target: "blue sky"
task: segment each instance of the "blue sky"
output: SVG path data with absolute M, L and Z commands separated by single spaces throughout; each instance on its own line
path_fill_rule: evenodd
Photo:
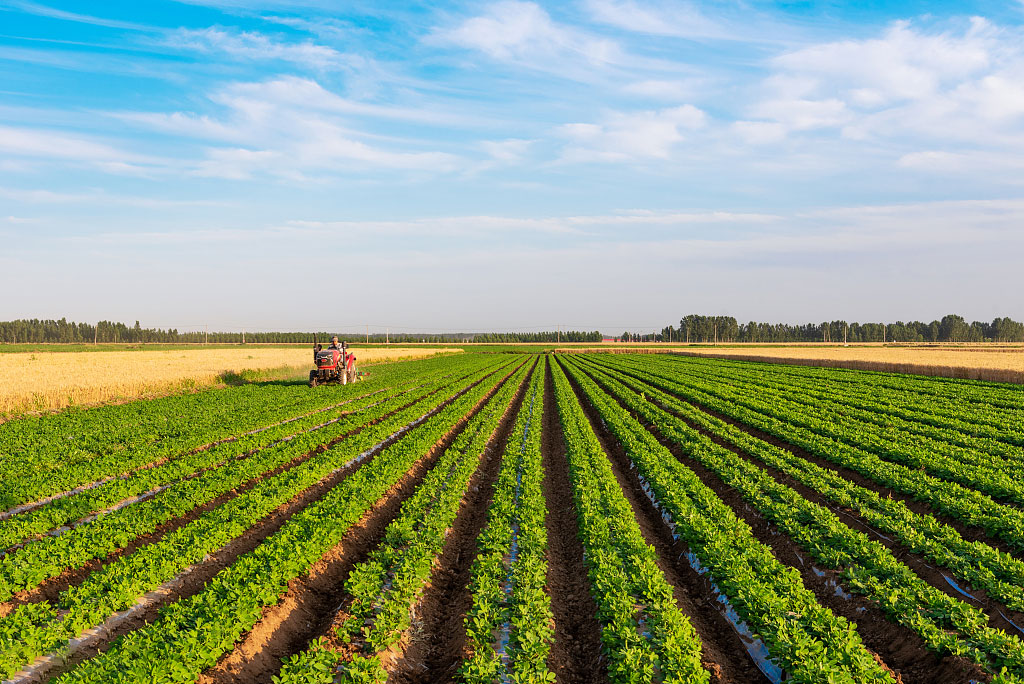
M 1024 229 L 1024 2 L 683 2 L 675 0 L 594 0 L 431 3 L 206 0 L 91 3 L 0 1 L 0 317 L 140 320 L 144 325 L 222 329 L 361 329 L 366 324 L 404 330 L 550 329 L 557 325 L 615 332 L 659 328 L 688 311 L 785 321 L 927 319 L 955 310 L 971 318 L 1024 317 L 1020 271 Z

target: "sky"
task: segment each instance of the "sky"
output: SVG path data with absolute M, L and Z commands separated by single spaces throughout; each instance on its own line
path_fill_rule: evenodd
M 956 311 L 971 320 L 1024 319 L 1024 2 L 589 0 L 408 3 L 316 0 L 58 1 L 0 0 L 0 317 L 138 321 L 145 327 L 224 330 L 428 331 L 594 329 L 609 333 L 658 330 L 689 312 L 783 322 L 931 320 Z

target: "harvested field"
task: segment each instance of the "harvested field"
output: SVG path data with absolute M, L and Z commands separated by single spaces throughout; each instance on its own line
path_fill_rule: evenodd
M 0 673 L 7 681 L 89 684 L 156 679 L 170 683 L 447 682 L 604 682 L 961 684 L 1024 681 L 1024 487 L 1016 473 L 1024 466 L 1024 388 L 1015 385 L 656 354 L 469 353 L 380 365 L 368 381 L 343 387 L 268 383 L 9 421 L 0 426 Z
M 74 405 L 87 405 L 110 401 L 119 401 L 211 385 L 234 380 L 302 377 L 311 364 L 309 350 L 305 348 L 240 347 L 235 349 L 196 349 L 92 352 L 88 353 L 52 351 L 30 353 L 0 354 L 0 416 L 36 411 L 54 410 Z M 370 364 L 401 359 L 425 358 L 436 354 L 459 352 L 456 348 L 356 349 L 359 364 Z

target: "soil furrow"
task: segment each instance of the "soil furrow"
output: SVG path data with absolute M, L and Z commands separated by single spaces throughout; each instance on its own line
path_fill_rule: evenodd
M 328 632 L 339 605 L 345 598 L 344 583 L 353 567 L 364 559 L 379 545 L 388 525 L 399 512 L 402 503 L 412 495 L 436 460 L 450 445 L 470 420 L 500 388 L 496 387 L 489 392 L 404 475 L 343 539 L 312 567 L 309 573 L 292 581 L 288 590 L 278 603 L 265 609 L 261 620 L 241 638 L 232 651 L 224 655 L 215 666 L 204 672 L 198 684 L 269 682 L 282 666 L 282 659 L 301 651 L 316 637 Z M 500 383 L 507 382 L 514 370 Z
M 700 574 L 683 560 L 689 551 L 685 543 L 675 539 L 660 514 L 644 493 L 641 483 L 621 445 L 607 429 L 603 421 L 582 393 L 573 379 L 567 375 L 570 383 L 605 451 L 617 480 L 632 508 L 645 539 L 658 553 L 659 565 L 673 588 L 676 601 L 680 608 L 688 617 L 701 639 L 703 664 L 716 684 L 745 684 L 749 682 L 768 682 L 769 680 L 750 656 L 739 634 L 717 608 L 715 593 L 707 576 Z
M 477 540 L 486 522 L 504 452 L 513 431 L 517 414 L 525 399 L 530 377 L 529 373 L 521 384 L 486 446 L 477 468 L 461 501 L 458 513 L 450 529 L 442 552 L 436 561 L 430 580 L 414 610 L 412 628 L 400 653 L 389 654 L 393 660 L 385 665 L 390 673 L 390 684 L 431 684 L 454 681 L 465 654 L 465 630 L 464 617 L 472 606 L 472 595 L 469 587 L 471 566 L 478 552 Z
M 548 367 L 544 385 L 545 398 L 543 418 L 542 460 L 545 473 L 543 489 L 548 511 L 545 523 L 548 536 L 548 563 L 547 588 L 554 617 L 554 640 L 548 662 L 558 684 L 590 684 L 608 681 L 601 639 L 601 625 L 597 618 L 597 606 L 593 598 L 584 560 L 584 549 L 578 535 L 577 514 L 572 494 L 566 449 L 555 401 L 551 371 Z
M 748 524 L 759 541 L 769 546 L 777 559 L 799 570 L 805 586 L 813 592 L 820 603 L 854 623 L 865 645 L 879 656 L 885 664 L 901 677 L 903 684 L 954 684 L 973 680 L 983 682 L 991 680 L 980 668 L 962 658 L 942 657 L 927 650 L 920 636 L 907 628 L 889 621 L 878 605 L 861 596 L 846 594 L 838 580 L 838 572 L 817 567 L 800 547 L 742 499 L 738 491 L 727 485 L 713 472 L 683 453 L 679 447 L 662 436 L 656 428 L 645 424 L 646 429 L 681 462 L 689 468 Z M 617 446 L 622 458 L 627 458 L 621 448 Z

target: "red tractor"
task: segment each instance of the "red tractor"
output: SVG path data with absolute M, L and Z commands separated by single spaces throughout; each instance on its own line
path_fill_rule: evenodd
M 327 349 L 323 349 L 321 344 L 314 343 L 314 361 L 316 368 L 310 371 L 309 378 L 309 387 L 315 387 L 319 384 L 337 383 L 343 385 L 361 380 L 365 374 L 358 372 L 355 366 L 356 356 L 348 351 L 347 343 L 343 342 L 339 344 L 335 336 Z

